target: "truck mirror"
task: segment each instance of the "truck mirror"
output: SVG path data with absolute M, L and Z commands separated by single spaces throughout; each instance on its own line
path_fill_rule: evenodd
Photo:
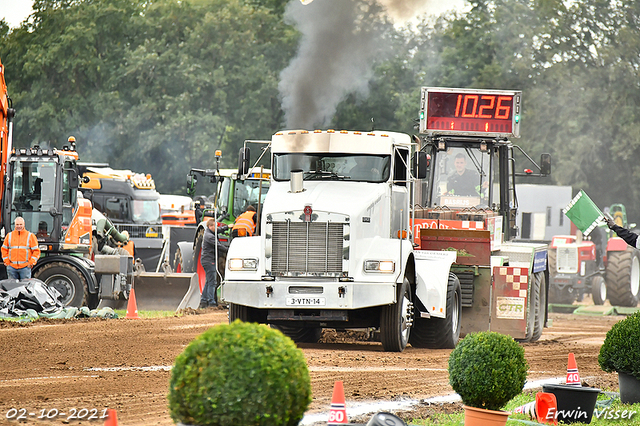
M 412 159 L 412 173 L 416 179 L 422 179 L 426 178 L 428 173 L 428 169 L 430 165 L 430 158 L 428 154 L 424 152 L 420 151 L 415 153 Z
M 77 171 L 73 169 L 69 169 L 68 171 L 69 187 L 73 189 L 77 189 L 79 186 L 79 179 Z
M 195 194 L 196 187 L 197 183 L 197 176 L 191 174 L 187 174 L 187 187 L 186 192 L 187 190 L 187 195 L 193 198 Z
M 250 150 L 247 146 L 239 149 L 238 166 L 238 175 L 243 176 L 247 174 L 249 170 L 250 156 Z
M 540 162 L 541 174 L 544 175 L 550 175 L 551 173 L 551 154 L 547 153 L 542 153 L 544 154 L 541 154 Z

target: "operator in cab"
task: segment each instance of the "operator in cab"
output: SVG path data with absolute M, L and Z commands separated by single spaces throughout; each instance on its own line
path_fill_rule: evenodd
M 451 195 L 460 196 L 478 196 L 479 194 L 477 187 L 480 181 L 478 172 L 474 170 L 466 168 L 467 161 L 465 154 L 460 152 L 455 156 L 454 163 L 455 170 L 451 176 L 450 175 L 447 181 L 447 193 Z

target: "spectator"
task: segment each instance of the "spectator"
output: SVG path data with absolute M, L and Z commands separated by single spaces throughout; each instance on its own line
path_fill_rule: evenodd
M 217 293 L 218 285 L 216 264 L 218 255 L 225 254 L 227 249 L 219 243 L 216 234 L 216 223 L 214 219 L 207 220 L 207 228 L 204 233 L 200 260 L 206 275 L 206 281 L 202 293 L 199 308 L 203 309 L 209 307 L 218 307 Z M 218 253 L 216 255 L 216 245 Z
M 40 251 L 36 236 L 25 229 L 25 220 L 21 217 L 16 217 L 14 224 L 14 230 L 7 235 L 1 248 L 3 261 L 6 266 L 8 277 L 19 280 L 31 278 L 31 269 L 37 262 L 40 256 Z

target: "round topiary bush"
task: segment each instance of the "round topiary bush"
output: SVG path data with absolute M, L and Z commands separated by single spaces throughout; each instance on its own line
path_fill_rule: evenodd
M 599 364 L 602 370 L 606 372 L 622 372 L 640 379 L 640 311 L 616 323 L 607 333 L 599 354 L 598 359 Z
M 510 400 L 516 396 L 522 391 L 527 375 L 528 365 L 524 356 L 524 349 L 509 336 L 504 335 L 494 332 L 480 332 L 467 335 L 450 354 L 448 367 L 449 381 L 452 387 L 461 397 L 464 404 L 471 407 L 493 410 L 500 410 Z
M 259 426 L 298 425 L 311 401 L 310 377 L 304 356 L 291 339 L 280 332 L 263 325 L 236 320 L 232 323 L 213 327 L 193 340 L 177 358 L 171 374 L 168 399 L 171 418 L 176 422 L 202 426 L 210 425 L 229 426 L 248 425 Z

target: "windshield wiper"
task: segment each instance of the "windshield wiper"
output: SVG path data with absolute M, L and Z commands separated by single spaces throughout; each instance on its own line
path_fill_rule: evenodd
M 307 171 L 309 172 L 305 172 L 303 176 L 305 180 L 311 180 L 324 179 L 329 178 L 329 179 L 333 178 L 341 180 L 345 179 L 345 176 L 338 175 L 338 174 L 334 172 L 324 171 Z

